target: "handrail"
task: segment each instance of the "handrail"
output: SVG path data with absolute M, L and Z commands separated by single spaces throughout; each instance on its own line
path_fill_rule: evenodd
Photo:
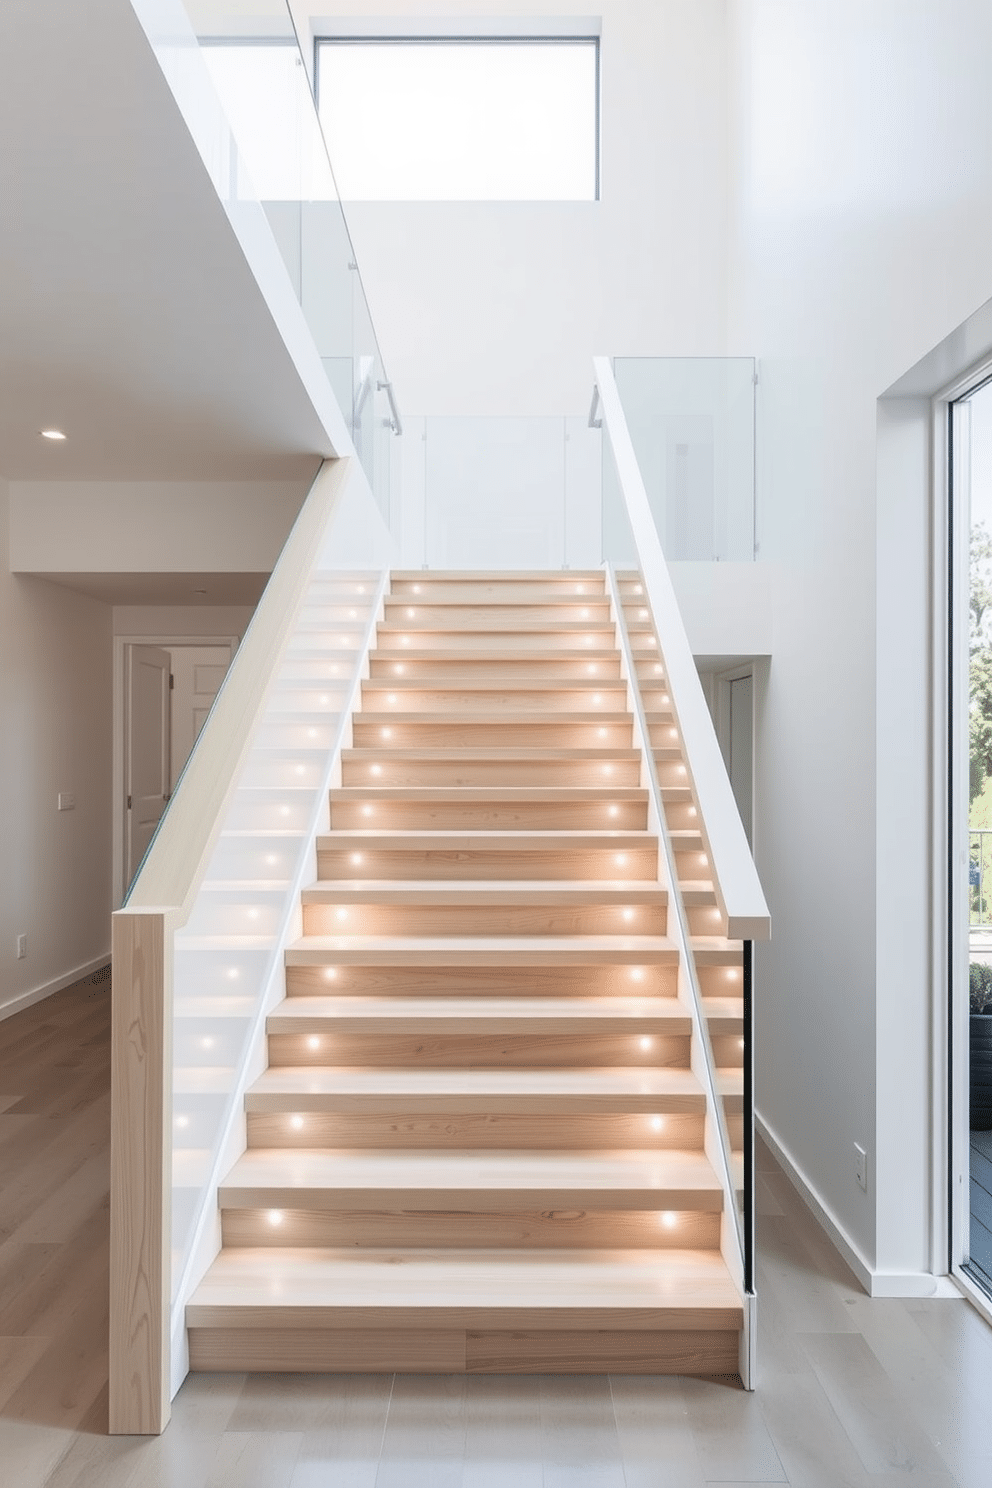
M 356 547 L 364 567 L 377 546 L 385 557 L 389 539 L 357 459 L 324 463 L 292 530 L 171 802 L 147 853 L 126 905 L 113 916 L 113 950 L 110 1363 L 110 1431 L 115 1434 L 159 1433 L 168 1421 L 171 1395 L 171 1210 L 173 1187 L 172 1099 L 173 979 L 176 934 L 188 921 L 276 679 L 277 669 L 313 577 L 322 570 L 329 534 L 343 528 L 337 548 Z M 353 496 L 359 505 L 357 532 L 351 502 Z
M 386 392 L 391 412 L 390 426 L 394 434 L 399 436 L 403 434 L 402 422 L 396 401 L 392 381 L 386 380 L 377 382 L 377 390 Z
M 723 1099 L 715 1080 L 716 1065 L 692 947 L 692 934 L 680 885 L 648 723 L 641 694 L 625 613 L 614 566 L 611 562 L 607 567 L 608 585 L 615 613 L 637 730 L 640 734 L 642 754 L 669 886 L 669 937 L 674 942 L 690 993 L 690 1012 L 703 1056 L 696 1071 L 704 1090 L 708 1111 L 712 1111 L 717 1127 L 718 1139 L 707 1153 L 716 1170 L 724 1192 L 724 1210 L 733 1215 L 733 1233 L 737 1242 L 734 1255 L 738 1284 L 744 1288 L 747 1269 L 742 1219 L 737 1205 L 730 1156 L 732 1150 Z
M 187 911 L 200 882 L 224 801 L 249 743 L 251 720 L 258 714 L 272 680 L 273 671 L 303 594 L 324 532 L 342 498 L 352 468 L 350 459 L 324 462 L 297 517 L 188 764 L 135 879 L 124 906 L 129 911 L 165 906 Z
M 770 936 L 770 917 L 705 699 L 646 492 L 609 358 L 595 357 L 594 364 L 597 387 L 645 588 L 664 651 L 671 703 L 693 772 L 693 780 L 719 907 L 728 939 L 763 940 Z

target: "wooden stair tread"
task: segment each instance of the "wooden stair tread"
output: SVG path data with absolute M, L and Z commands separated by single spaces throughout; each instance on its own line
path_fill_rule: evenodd
M 404 675 L 397 677 L 364 679 L 361 684 L 363 694 L 418 692 L 488 692 L 553 693 L 557 692 L 622 693 L 626 696 L 627 682 L 619 678 L 575 677 L 545 678 L 512 677 L 505 679 L 494 677 L 408 677 Z
M 342 750 L 342 762 L 357 762 L 389 760 L 412 761 L 435 761 L 456 764 L 463 762 L 545 762 L 556 763 L 574 761 L 628 763 L 640 761 L 640 751 L 632 748 L 558 747 L 520 747 L 510 748 L 458 746 L 395 746 L 385 740 L 382 744 L 361 746 Z
M 722 1186 L 703 1152 L 674 1149 L 605 1151 L 508 1149 L 367 1149 L 254 1148 L 242 1155 L 219 1187 L 221 1207 L 347 1209 L 369 1203 L 400 1203 L 416 1209 L 438 1211 L 473 1199 L 483 1207 L 505 1208 L 515 1202 L 528 1203 L 539 1195 L 542 1208 L 582 1207 L 592 1202 L 607 1202 L 611 1208 L 703 1209 L 715 1213 L 723 1207 Z
M 503 634 L 522 635 L 600 635 L 615 649 L 615 626 L 613 621 L 595 616 L 588 619 L 558 620 L 542 617 L 526 620 L 522 617 L 503 616 L 485 625 L 476 615 L 470 623 L 457 624 L 454 617 L 439 619 L 416 617 L 405 622 L 401 617 L 379 621 L 376 632 L 379 638 L 416 634 L 476 635 L 489 637 Z M 481 604 L 469 608 L 484 608 Z M 536 605 L 525 608 L 537 609 Z
M 254 1327 L 260 1320 L 312 1327 L 374 1325 L 387 1311 L 394 1325 L 402 1316 L 409 1326 L 424 1326 L 427 1314 L 453 1326 L 536 1326 L 543 1322 L 562 1329 L 593 1326 L 658 1327 L 660 1315 L 672 1326 L 741 1327 L 741 1301 L 720 1254 L 712 1251 L 536 1251 L 503 1249 L 491 1251 L 233 1249 L 220 1252 L 186 1308 L 188 1326 Z
M 394 725 L 429 724 L 448 727 L 460 725 L 490 726 L 494 724 L 527 725 L 553 725 L 564 728 L 579 724 L 594 724 L 605 726 L 631 723 L 632 716 L 628 710 L 617 711 L 606 708 L 588 711 L 570 710 L 566 712 L 532 709 L 520 711 L 501 708 L 494 711 L 491 717 L 483 710 L 467 711 L 405 710 L 397 709 L 369 711 L 355 715 L 355 723 L 375 727 L 387 722 Z
M 641 851 L 657 844 L 657 836 L 645 830 L 617 829 L 580 829 L 572 831 L 560 829 L 511 829 L 496 832 L 446 829 L 430 833 L 419 829 L 401 830 L 389 828 L 347 828 L 317 837 L 318 851 L 341 850 L 427 850 L 439 852 L 472 850 L 491 851 L 504 848 L 511 851 L 521 848 L 535 848 L 543 851 L 584 849 L 589 848 L 622 851 Z
M 615 901 L 627 905 L 663 905 L 668 903 L 668 890 L 657 883 L 646 885 L 644 881 L 575 880 L 551 884 L 546 880 L 435 880 L 417 882 L 375 879 L 334 882 L 321 881 L 301 891 L 303 904 L 494 905 L 524 902 L 535 907 L 598 904 Z
M 570 662 L 585 660 L 582 651 L 570 652 L 550 647 L 542 649 L 501 647 L 496 655 L 478 648 L 452 647 L 418 647 L 411 645 L 400 648 L 374 648 L 370 654 L 372 661 L 392 664 L 398 661 L 451 663 L 455 662 L 492 664 L 498 662 L 554 665 L 563 660 Z M 595 653 L 598 661 L 618 660 L 619 652 L 614 648 L 608 651 L 597 647 Z M 341 659 L 351 659 L 351 653 L 341 651 Z M 321 653 L 322 660 L 326 653 Z
M 639 924 L 663 928 L 670 887 L 658 881 L 658 834 L 643 829 L 648 799 L 632 734 L 629 685 L 639 686 L 676 851 L 704 853 L 660 654 L 635 573 L 625 580 L 622 603 L 634 640 L 637 683 L 625 679 L 608 585 L 598 572 L 394 571 L 342 759 L 341 783 L 328 792 L 334 829 L 317 837 L 319 880 L 301 895 L 306 933 L 285 951 L 288 997 L 266 1017 L 270 1065 L 245 1095 L 250 1146 L 219 1188 L 224 1247 L 186 1308 L 194 1369 L 643 1372 L 710 1373 L 734 1370 L 743 1320 L 740 1293 L 718 1250 L 725 1193 L 702 1145 L 707 1094 L 689 1064 L 694 1019 L 677 994 L 679 953 L 667 935 L 635 933 Z M 360 635 L 338 603 L 308 614 L 302 643 L 318 661 L 291 676 L 300 691 L 337 685 L 318 673 L 328 642 L 346 660 Z M 743 1010 L 739 984 L 711 969 L 703 1011 L 718 1059 L 734 1066 Z M 676 888 L 701 925 L 716 895 L 698 855 Z M 694 938 L 702 967 L 739 968 L 742 947 L 717 935 Z M 728 1117 L 742 1110 L 743 1070 L 720 1068 L 715 1089 Z
M 475 569 L 437 569 L 391 570 L 392 582 L 417 584 L 450 583 L 531 583 L 570 584 L 583 583 L 604 586 L 604 575 L 601 569 L 594 568 L 590 570 L 508 569 L 497 570 Z M 637 573 L 629 571 L 628 578 L 633 582 L 637 580 Z
M 649 792 L 643 787 L 611 786 L 608 782 L 603 784 L 560 787 L 528 786 L 432 786 L 398 785 L 343 786 L 332 788 L 330 794 L 332 802 L 371 800 L 392 801 L 404 799 L 425 802 L 566 802 L 596 802 L 608 797 L 611 801 L 645 803 Z
M 319 1032 L 328 1023 L 347 1025 L 352 1032 L 364 1026 L 374 1029 L 388 1028 L 390 1032 L 419 1031 L 428 1025 L 432 1033 L 457 1032 L 485 1025 L 487 1033 L 508 1033 L 547 1025 L 555 1032 L 564 1033 L 567 1021 L 598 1032 L 643 1033 L 655 1031 L 663 1035 L 689 1035 L 692 1026 L 690 1014 L 674 997 L 640 998 L 613 997 L 572 999 L 459 997 L 446 998 L 330 996 L 290 997 L 266 1018 L 269 1033 Z
M 342 964 L 421 964 L 427 959 L 440 966 L 578 965 L 599 964 L 677 964 L 678 952 L 668 937 L 648 936 L 525 937 L 445 938 L 413 937 L 304 936 L 286 948 L 286 965 L 324 965 L 328 958 Z
M 570 1114 L 602 1109 L 654 1114 L 700 1112 L 705 1108 L 705 1096 L 695 1075 L 689 1070 L 673 1068 L 541 1069 L 413 1069 L 287 1066 L 267 1069 L 252 1086 L 246 1096 L 247 1110 L 324 1110 L 331 1101 L 335 1110 L 409 1111 L 409 1102 L 428 1103 L 434 1111 L 498 1111 L 504 1109 Z

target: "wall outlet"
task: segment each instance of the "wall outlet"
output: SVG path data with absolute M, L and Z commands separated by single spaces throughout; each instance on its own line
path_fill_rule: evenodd
M 16 959 L 24 959 L 27 954 L 27 934 L 18 934 L 16 938 Z
M 855 1162 L 855 1176 L 860 1187 L 867 1192 L 868 1183 L 867 1178 L 867 1153 L 865 1148 L 855 1142 L 854 1146 Z
M 75 793 L 65 792 L 58 793 L 58 812 L 66 811 L 74 809 L 76 805 Z

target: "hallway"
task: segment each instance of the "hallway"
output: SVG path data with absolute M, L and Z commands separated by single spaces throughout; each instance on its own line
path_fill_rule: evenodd
M 107 1438 L 107 1201 L 109 1130 L 109 981 L 97 975 L 0 1024 L 0 1480 L 5 1488 L 430 1488 L 687 1488 L 788 1483 L 805 1488 L 886 1488 L 909 1482 L 925 1488 L 983 1488 L 992 1478 L 987 1381 L 992 1377 L 992 1332 L 963 1300 L 873 1301 L 865 1297 L 765 1149 L 759 1147 L 759 1381 L 757 1394 L 747 1396 L 735 1382 L 628 1376 L 190 1376 L 174 1404 L 172 1422 L 162 1439 Z

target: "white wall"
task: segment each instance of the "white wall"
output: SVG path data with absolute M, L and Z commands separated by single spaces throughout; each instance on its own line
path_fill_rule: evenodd
M 249 605 L 212 606 L 204 605 L 140 605 L 114 605 L 113 610 L 113 635 L 124 637 L 183 637 L 194 641 L 209 637 L 243 636 L 254 612 L 254 607 Z
M 8 558 L 9 487 L 0 479 L 0 839 L 4 846 L 3 890 L 0 894 L 0 1017 L 69 982 L 109 957 L 111 893 L 111 610 L 108 606 L 46 581 L 11 575 Z M 57 811 L 58 793 L 70 792 L 76 796 L 75 810 Z M 28 936 L 28 957 L 15 960 L 15 938 L 23 932 Z
M 921 927 L 929 915 L 926 857 L 927 510 L 890 494 L 876 530 L 876 400 L 886 387 L 992 293 L 988 245 L 992 216 L 988 147 L 992 116 L 986 61 L 992 47 L 992 9 L 976 0 L 822 0 L 732 0 L 734 233 L 728 351 L 760 356 L 758 513 L 762 557 L 775 563 L 774 661 L 758 696 L 757 853 L 773 917 L 774 941 L 758 953 L 758 1109 L 881 1287 L 896 1290 L 928 1266 L 929 1163 L 925 1044 L 930 992 Z M 852 1143 L 869 1146 L 869 1192 L 855 1182 Z M 900 1080 L 893 1079 L 906 1025 L 918 1031 Z M 876 637 L 876 564 L 886 572 L 877 602 L 886 606 Z M 888 561 L 895 543 L 904 557 L 902 586 Z M 880 686 L 876 722 L 876 685 L 896 673 L 912 686 Z
M 403 414 L 579 414 L 589 406 L 593 354 L 721 354 L 724 344 L 726 261 L 726 62 L 723 0 L 604 0 L 596 9 L 602 20 L 602 199 L 597 203 L 346 203 L 347 216 L 384 356 Z M 303 36 L 314 16 L 422 17 L 426 9 L 419 1 L 293 0 Z M 567 0 L 517 0 L 514 16 L 574 17 L 577 8 Z M 447 0 L 445 17 L 491 16 L 502 8 L 491 0 Z
M 10 566 L 14 572 L 57 573 L 173 572 L 270 573 L 311 483 L 304 482 L 20 481 L 10 483 Z

